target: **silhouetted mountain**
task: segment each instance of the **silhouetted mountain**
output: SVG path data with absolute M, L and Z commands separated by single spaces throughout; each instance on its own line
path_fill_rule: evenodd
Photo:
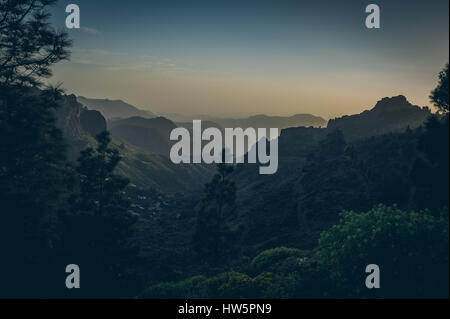
M 192 122 L 193 119 L 201 119 L 205 118 L 203 116 L 189 115 L 174 113 L 158 112 L 158 116 L 161 116 L 171 120 L 171 121 L 176 122 Z
M 147 118 L 152 118 L 156 116 L 150 111 L 146 110 L 141 110 L 121 100 L 95 99 L 86 98 L 82 96 L 78 96 L 77 100 L 84 105 L 89 109 L 94 110 L 100 111 L 106 119 L 135 117 L 136 116 Z
M 221 131 L 223 132 L 224 130 L 224 128 L 220 125 L 217 123 L 210 121 L 202 121 L 201 126 L 202 124 L 202 130 L 206 129 L 207 128 L 217 128 Z M 192 121 L 190 122 L 176 122 L 176 124 L 178 127 L 182 127 L 187 129 L 191 132 L 193 128 L 193 123 Z
M 163 155 L 168 157 L 172 143 L 169 138 L 172 130 L 177 127 L 173 122 L 163 117 L 159 117 L 150 119 L 138 117 L 125 118 L 127 119 L 113 120 L 109 121 L 108 126 L 112 136 L 117 139 L 128 144 L 141 148 L 151 154 L 156 154 Z
M 344 134 L 346 139 L 350 140 L 404 130 L 407 127 L 414 128 L 422 125 L 431 113 L 428 107 L 421 107 L 410 104 L 404 96 L 400 95 L 392 98 L 384 98 L 376 103 L 374 108 L 365 111 L 357 115 L 345 116 L 330 120 L 327 127 L 330 129 L 340 129 Z
M 322 118 L 309 114 L 298 114 L 288 117 L 278 116 L 256 115 L 245 118 L 222 118 L 205 115 L 194 115 L 190 116 L 173 113 L 161 113 L 161 115 L 175 122 L 183 123 L 190 122 L 195 119 L 200 120 L 203 122 L 210 122 L 215 123 L 221 127 L 226 128 L 234 128 L 238 127 L 245 128 L 251 127 L 256 128 L 277 128 L 282 129 L 290 127 L 298 127 L 303 126 L 307 127 L 311 126 L 315 127 L 326 126 L 327 121 Z

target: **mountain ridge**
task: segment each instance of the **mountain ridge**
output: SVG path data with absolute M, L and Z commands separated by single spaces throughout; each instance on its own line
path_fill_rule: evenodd
M 101 112 L 103 116 L 107 119 L 122 118 L 126 118 L 136 116 L 147 118 L 152 118 L 157 116 L 149 110 L 143 110 L 123 101 L 124 100 L 97 99 L 87 98 L 83 96 L 77 96 L 77 101 L 84 105 L 89 109 L 94 110 Z
M 347 115 L 337 118 L 329 120 L 327 127 L 329 129 L 340 129 L 348 140 L 353 140 L 391 132 L 396 132 L 404 130 L 408 127 L 415 128 L 423 124 L 426 119 L 431 115 L 431 111 L 427 106 L 422 107 L 412 104 L 402 95 L 383 98 L 377 102 L 375 106 L 369 110 L 366 110 L 358 114 L 351 115 Z

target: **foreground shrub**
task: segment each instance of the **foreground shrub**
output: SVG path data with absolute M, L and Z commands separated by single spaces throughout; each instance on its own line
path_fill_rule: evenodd
M 246 274 L 239 274 L 231 276 L 228 281 L 219 288 L 219 293 L 222 297 L 227 298 L 258 298 L 265 297 L 265 290 L 269 287 L 273 280 L 273 274 L 267 272 L 259 275 L 255 277 L 251 277 Z
M 278 247 L 280 248 L 275 248 L 266 250 L 257 255 L 252 261 L 250 266 L 253 273 L 259 274 L 257 273 L 272 271 L 270 272 L 276 271 L 279 266 L 289 258 L 292 257 L 299 262 L 308 254 L 304 251 L 296 248 Z
M 235 277 L 242 276 L 243 274 L 235 272 L 225 272 L 212 277 L 207 277 L 202 275 L 190 277 L 184 280 L 176 282 L 169 282 L 156 284 L 151 286 L 144 291 L 140 297 L 145 298 L 162 298 L 160 299 L 169 298 L 219 298 L 225 296 L 223 295 L 228 293 L 224 290 L 220 291 L 220 287 L 229 282 L 230 278 Z
M 448 217 L 434 217 L 426 211 L 416 212 L 403 211 L 395 207 L 388 207 L 380 205 L 365 213 L 344 212 L 339 223 L 322 233 L 319 243 L 319 250 L 316 255 L 317 260 L 329 271 L 334 284 L 334 293 L 339 297 L 448 297 L 449 244 Z M 377 264 L 380 269 L 380 289 L 366 289 L 365 282 L 366 275 L 365 270 L 368 264 Z
M 193 298 L 197 297 L 198 287 L 208 278 L 201 276 L 194 276 L 178 282 L 174 282 L 160 283 L 152 286 L 145 290 L 141 297 L 146 298 L 162 298 L 160 299 L 169 298 Z

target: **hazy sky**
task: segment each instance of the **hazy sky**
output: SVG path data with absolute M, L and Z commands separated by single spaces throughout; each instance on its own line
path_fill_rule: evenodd
M 356 113 L 373 106 L 382 97 L 403 94 L 414 104 L 429 105 L 428 93 L 436 84 L 438 73 L 449 59 L 449 0 L 413 1 L 409 0 L 285 1 L 212 1 L 151 1 L 71 0 L 61 2 L 53 9 L 54 23 L 60 28 L 64 28 L 65 6 L 70 3 L 79 4 L 81 11 L 81 29 L 68 31 L 74 42 L 71 61 L 60 63 L 55 69 L 54 83 L 61 81 L 67 92 L 94 98 L 122 99 L 141 108 L 159 112 L 174 112 L 186 114 L 204 114 L 220 116 L 244 116 L 252 114 L 289 115 L 300 113 L 310 113 L 328 118 L 346 114 Z M 365 6 L 376 2 L 381 8 L 381 29 L 367 29 L 364 23 L 366 15 Z

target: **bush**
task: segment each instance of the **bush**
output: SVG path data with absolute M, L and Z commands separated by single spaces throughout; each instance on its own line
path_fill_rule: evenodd
M 242 276 L 243 274 L 235 272 L 226 272 L 209 278 L 202 275 L 195 276 L 176 282 L 169 282 L 156 284 L 146 289 L 140 296 L 143 298 L 162 298 L 160 299 L 169 298 L 221 298 L 225 292 L 218 289 L 232 278 Z
M 146 298 L 159 298 L 163 299 L 168 298 L 196 298 L 199 290 L 199 286 L 204 283 L 207 278 L 203 275 L 199 275 L 177 282 L 160 283 L 152 286 L 147 289 L 142 293 L 141 297 Z
M 286 275 L 279 275 L 275 277 L 272 284 L 266 289 L 265 297 L 278 299 L 293 298 L 297 295 L 297 292 L 299 288 L 299 284 L 300 280 L 298 273 L 290 273 Z
M 220 287 L 219 288 L 219 292 L 223 298 L 260 298 L 265 296 L 265 290 L 269 287 L 273 280 L 273 274 L 266 272 L 252 278 L 246 274 L 238 274 L 230 276 L 229 280 Z
M 448 297 L 449 242 L 448 223 L 448 218 L 431 216 L 428 211 L 414 212 L 406 212 L 394 207 L 380 205 L 365 213 L 343 212 L 339 223 L 322 233 L 319 243 L 319 249 L 315 257 L 330 271 L 330 275 L 334 283 L 334 293 L 340 297 Z M 367 289 L 364 282 L 367 275 L 364 270 L 368 264 L 377 264 L 380 268 L 381 289 Z
M 264 273 L 252 278 L 246 274 L 235 272 L 227 272 L 208 278 L 202 275 L 194 276 L 178 282 L 172 282 L 155 284 L 144 291 L 139 297 L 144 298 L 209 298 L 254 298 L 263 297 L 266 289 L 271 284 L 273 275 L 270 273 Z
M 297 258 L 300 263 L 301 259 L 306 257 L 307 253 L 304 251 L 299 249 L 293 248 L 280 247 L 263 251 L 252 260 L 251 265 L 251 269 L 255 274 L 260 273 L 266 271 L 273 271 L 277 270 L 278 266 L 288 258 L 291 257 Z

